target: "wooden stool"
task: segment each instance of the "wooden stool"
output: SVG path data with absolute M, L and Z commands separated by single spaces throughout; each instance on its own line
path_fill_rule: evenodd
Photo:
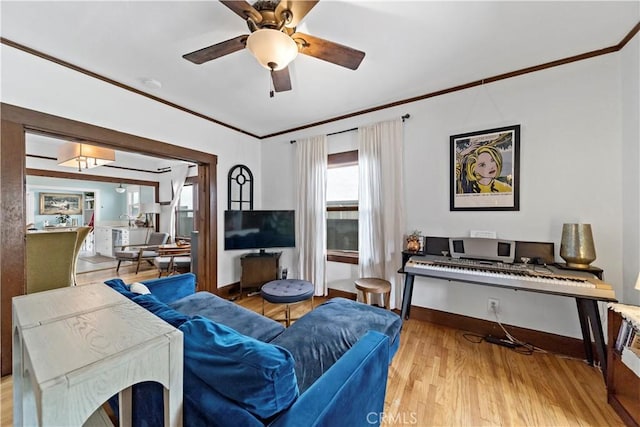
M 390 303 L 390 299 L 391 285 L 389 281 L 377 278 L 362 278 L 355 280 L 355 288 L 363 294 L 363 299 L 366 304 L 370 304 L 370 294 L 381 294 L 384 302 L 384 308 L 389 309 Z

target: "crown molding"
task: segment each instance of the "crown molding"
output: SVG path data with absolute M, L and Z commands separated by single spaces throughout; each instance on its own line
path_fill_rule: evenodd
M 615 45 L 525 68 L 481 79 L 444 89 L 372 107 L 287 129 L 264 135 L 258 135 L 228 124 L 206 115 L 111 79 L 94 72 L 0 36 L 0 43 L 52 62 L 142 96 L 176 109 L 235 131 L 252 137 L 261 140 L 278 136 L 370 113 L 443 95 L 531 73 L 620 51 L 640 30 L 640 22 L 638 22 L 625 36 L 620 42 Z

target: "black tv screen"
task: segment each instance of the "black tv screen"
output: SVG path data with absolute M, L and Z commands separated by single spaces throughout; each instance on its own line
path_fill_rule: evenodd
M 253 210 L 251 211 L 225 211 L 225 221 L 224 232 L 225 250 L 244 249 L 261 249 L 281 247 L 295 247 L 295 212 L 291 210 Z

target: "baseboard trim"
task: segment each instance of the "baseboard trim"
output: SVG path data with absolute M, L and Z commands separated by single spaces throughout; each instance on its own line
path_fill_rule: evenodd
M 496 322 L 471 317 L 422 307 L 411 306 L 409 321 L 413 319 L 430 322 L 436 324 L 484 336 L 489 335 L 500 337 L 504 336 L 504 332 Z M 561 354 L 580 359 L 585 359 L 584 347 L 581 339 L 573 338 L 511 325 L 502 324 L 511 334 L 519 340 L 533 345 L 551 353 Z
M 340 297 L 348 299 L 355 300 L 357 299 L 357 294 L 351 292 L 335 289 L 328 288 L 328 298 L 331 298 Z
M 221 298 L 230 299 L 233 297 L 237 297 L 239 293 L 240 289 L 240 282 L 235 282 L 230 284 L 222 286 L 217 288 L 216 295 L 220 296 Z

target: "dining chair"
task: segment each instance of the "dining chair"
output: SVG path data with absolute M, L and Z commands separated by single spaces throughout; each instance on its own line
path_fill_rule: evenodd
M 72 281 L 74 285 L 77 285 L 77 279 L 76 275 L 77 263 L 80 251 L 83 245 L 85 240 L 89 234 L 92 230 L 92 227 L 87 226 L 83 226 L 76 229 L 77 233 L 76 244 L 75 244 L 73 260 L 72 271 Z
M 145 245 L 128 245 L 122 246 L 120 250 L 115 250 L 115 256 L 118 262 L 116 270 L 118 272 L 122 261 L 130 261 L 136 263 L 136 275 L 138 272 L 142 261 L 146 260 L 149 264 L 153 264 L 152 260 L 159 255 L 157 251 L 159 245 L 167 243 L 169 237 L 169 233 L 151 232 Z
M 26 234 L 26 294 L 64 287 L 73 285 L 73 271 L 76 242 L 78 238 L 78 231 L 68 231 L 35 232 Z
M 158 255 L 154 258 L 153 263 L 159 271 L 159 277 L 161 277 L 163 272 L 167 272 L 168 275 L 180 272 L 187 272 L 191 271 L 192 262 L 191 253 L 191 242 L 187 239 L 183 240 L 179 240 L 174 244 L 161 245 L 157 248 Z

